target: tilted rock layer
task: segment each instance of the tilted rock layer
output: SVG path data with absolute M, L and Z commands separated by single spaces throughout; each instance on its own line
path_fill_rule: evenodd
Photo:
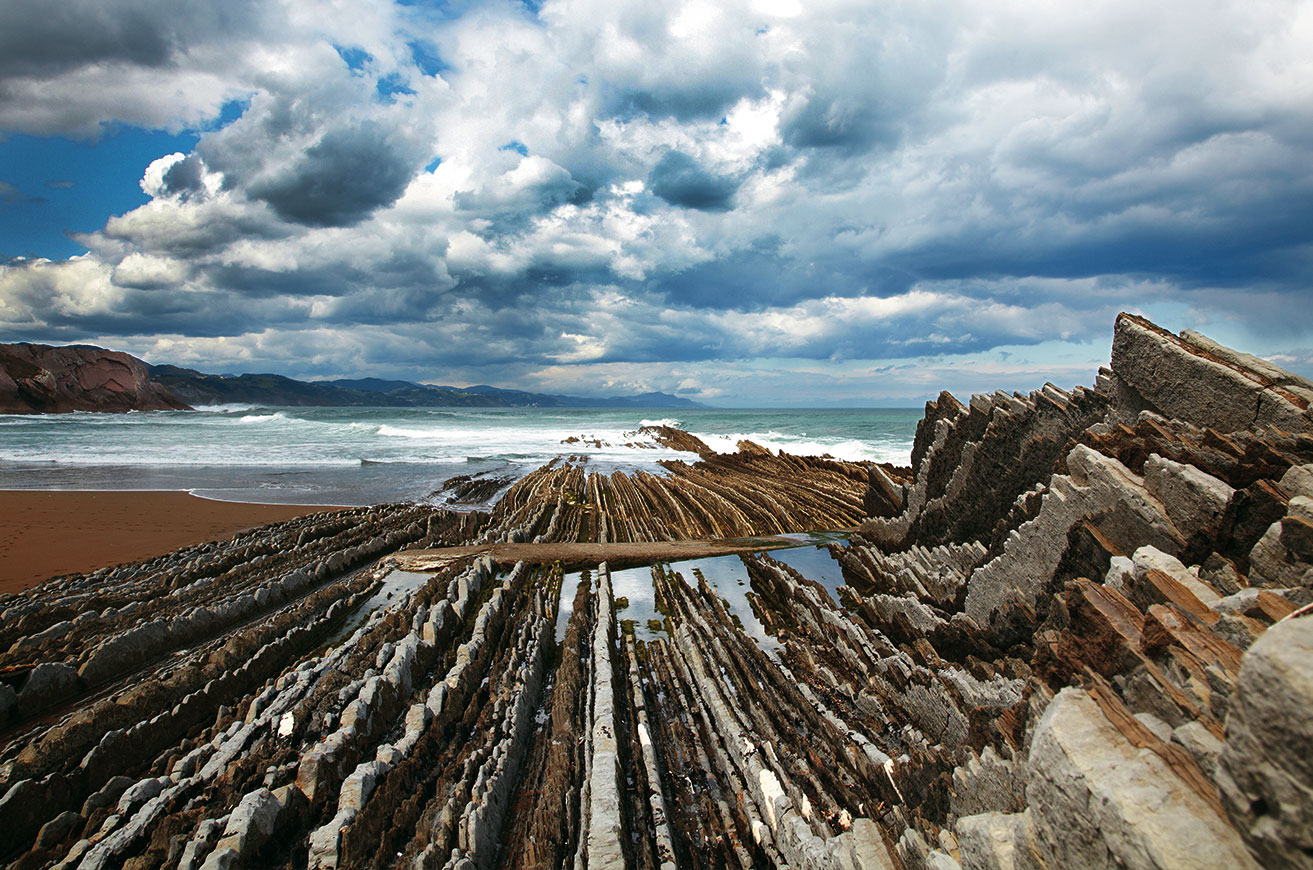
M 177 399 L 168 389 L 152 380 L 142 362 L 129 354 L 87 346 L 54 347 L 30 344 L 0 344 L 0 413 L 18 414 L 81 411 L 120 412 L 134 410 L 187 410 L 189 406 Z
M 559 461 L 517 482 L 489 515 L 396 505 L 302 518 L 139 564 L 61 579 L 0 601 L 0 857 L 18 867 L 525 867 L 1160 868 L 1313 866 L 1313 729 L 1313 483 L 1313 425 L 1303 380 L 1192 335 L 1174 336 L 1136 317 L 1118 318 L 1112 363 L 1088 389 L 936 399 L 918 428 L 911 470 L 780 456 L 746 443 L 732 456 L 698 450 L 702 462 L 669 464 L 666 475 L 598 475 Z M 742 556 L 748 605 L 773 642 L 760 644 L 698 568 L 651 566 L 661 630 L 636 635 L 606 564 L 588 565 L 573 586 L 558 565 L 496 568 L 487 557 L 464 556 L 425 576 L 396 579 L 389 559 L 399 549 L 499 541 L 648 541 L 858 526 L 848 545 L 830 545 L 847 585 L 826 587 L 766 553 Z

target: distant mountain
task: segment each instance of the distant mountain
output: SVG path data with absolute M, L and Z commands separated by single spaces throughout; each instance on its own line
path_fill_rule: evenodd
M 237 403 L 275 406 L 484 407 L 675 408 L 706 407 L 699 403 L 664 393 L 652 392 L 634 396 L 599 398 L 543 394 L 481 385 L 464 388 L 418 384 L 406 381 L 369 378 L 309 382 L 272 374 L 214 375 L 170 365 L 147 365 L 150 376 L 182 400 L 192 405 L 232 404 Z

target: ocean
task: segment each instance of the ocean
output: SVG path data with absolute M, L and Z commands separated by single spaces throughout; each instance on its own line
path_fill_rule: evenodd
M 515 479 L 558 456 L 587 457 L 588 467 L 603 471 L 644 469 L 659 473 L 659 459 L 696 460 L 696 456 L 642 443 L 640 426 L 666 424 L 692 432 L 718 451 L 730 452 L 741 438 L 796 454 L 908 464 L 919 409 L 635 409 L 631 410 L 455 408 L 267 408 L 232 404 L 184 412 L 137 412 L 125 414 L 0 415 L 0 489 L 89 490 L 183 490 L 218 500 L 324 505 L 361 505 L 397 501 L 443 501 L 436 491 L 452 476 L 484 473 Z

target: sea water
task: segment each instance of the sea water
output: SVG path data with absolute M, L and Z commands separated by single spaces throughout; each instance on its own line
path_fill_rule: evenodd
M 515 479 L 558 456 L 586 457 L 586 466 L 602 471 L 645 469 L 659 474 L 661 459 L 696 460 L 697 456 L 654 446 L 636 432 L 642 426 L 666 424 L 692 432 L 718 451 L 731 453 L 742 438 L 787 453 L 908 464 L 919 409 L 667 409 L 405 408 L 269 408 L 233 405 L 182 412 L 136 412 L 125 414 L 0 415 L 0 489 L 137 489 L 188 490 L 202 496 L 224 500 L 297 504 L 360 505 L 394 501 L 444 501 L 437 491 L 453 475 L 484 474 Z

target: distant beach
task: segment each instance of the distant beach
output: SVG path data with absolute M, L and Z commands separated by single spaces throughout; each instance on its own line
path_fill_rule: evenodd
M 331 508 L 323 506 L 301 506 L 222 502 L 195 497 L 185 492 L 157 491 L 105 492 L 49 492 L 0 490 L 0 594 L 21 591 L 53 576 L 145 559 L 167 553 L 183 546 L 227 538 L 239 531 Z

